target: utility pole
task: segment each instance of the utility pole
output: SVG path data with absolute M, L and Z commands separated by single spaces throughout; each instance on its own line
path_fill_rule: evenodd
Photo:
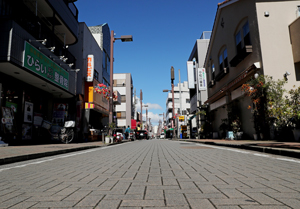
M 173 102 L 172 110 L 173 128 L 172 126 L 173 130 L 173 134 L 172 134 L 175 139 L 175 114 L 174 110 L 175 112 L 174 107 L 174 78 L 175 80 L 174 69 L 172 65 L 171 70 L 171 77 L 172 93 L 172 104 Z

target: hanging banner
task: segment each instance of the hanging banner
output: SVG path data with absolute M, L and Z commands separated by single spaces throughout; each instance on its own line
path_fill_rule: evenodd
M 93 82 L 94 74 L 94 56 L 92 55 L 88 55 L 87 60 L 87 82 Z
M 207 89 L 206 75 L 205 68 L 198 68 L 198 74 L 199 90 L 202 91 L 206 91 Z
M 187 66 L 188 82 L 188 88 L 190 89 L 194 89 L 195 87 L 195 83 L 194 70 L 193 61 L 187 61 Z

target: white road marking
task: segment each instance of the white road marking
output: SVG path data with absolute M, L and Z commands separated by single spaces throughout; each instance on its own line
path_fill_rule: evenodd
M 94 149 L 87 150 L 85 151 L 77 152 L 72 154 L 68 154 L 61 156 L 51 158 L 46 160 L 42 160 L 34 162 L 21 165 L 9 167 L 7 168 L 0 169 L 0 172 L 7 170 L 13 169 L 16 168 L 20 168 L 25 167 L 30 165 L 39 164 L 46 162 L 55 160 L 65 158 L 74 156 L 84 154 L 91 152 L 97 151 L 100 149 L 96 148 Z M 106 149 L 112 147 L 110 146 L 106 147 L 102 147 L 101 150 Z

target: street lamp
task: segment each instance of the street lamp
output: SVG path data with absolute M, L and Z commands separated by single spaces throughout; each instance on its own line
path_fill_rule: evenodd
M 172 95 L 172 119 L 173 123 L 172 126 L 173 130 L 173 134 L 172 134 L 175 139 L 175 119 L 174 104 L 174 80 L 175 78 L 174 73 L 174 69 L 172 65 L 170 72 L 171 72 L 171 81 L 172 91 L 171 89 Z M 169 90 L 163 90 L 163 92 L 169 92 Z
M 113 115 L 113 104 L 112 100 L 113 96 L 113 62 L 114 60 L 113 55 L 113 51 L 114 47 L 113 46 L 115 41 L 117 40 L 121 40 L 123 42 L 129 42 L 133 41 L 133 36 L 131 35 L 126 35 L 122 36 L 119 38 L 115 38 L 114 36 L 114 32 L 112 29 L 111 33 L 110 42 L 110 97 L 109 114 L 109 124 L 112 123 Z
M 147 125 L 147 121 L 148 113 L 147 108 L 146 109 L 146 124 L 145 125 L 148 129 Z M 142 107 L 149 107 L 148 106 L 148 105 L 142 105 Z M 142 109 L 142 108 L 141 107 L 141 109 Z M 142 116 L 142 113 L 141 114 Z M 142 122 L 143 122 L 143 121 L 142 120 Z

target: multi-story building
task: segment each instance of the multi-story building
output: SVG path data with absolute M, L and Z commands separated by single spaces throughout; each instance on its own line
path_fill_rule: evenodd
M 76 108 L 74 103 L 75 91 L 75 71 L 70 71 L 70 66 L 77 67 L 75 64 L 76 59 L 73 54 L 69 51 L 68 46 L 76 43 L 78 34 L 78 11 L 72 0 L 66 1 L 43 0 L 37 1 L 30 1 L 18 0 L 14 1 L 4 0 L 0 0 L 0 90 L 1 94 L 0 101 L 0 115 L 1 121 L 0 134 L 7 143 L 23 143 L 27 140 L 37 139 L 39 143 L 45 142 L 45 137 L 40 137 L 39 134 L 43 119 L 47 119 L 55 124 L 63 124 L 65 119 L 68 118 L 75 120 Z
M 187 123 L 187 114 L 190 110 L 190 99 L 189 92 L 188 83 L 189 82 L 185 81 L 182 83 L 178 83 L 178 85 L 174 87 L 174 109 L 175 125 L 172 119 L 173 117 L 173 111 L 172 92 L 169 92 L 167 96 L 166 103 L 166 110 L 165 115 L 166 125 L 168 128 L 167 133 L 167 137 L 169 137 L 170 131 L 170 127 L 172 130 L 172 122 L 174 127 L 176 128 L 175 133 L 178 138 L 180 135 L 180 129 L 181 125 L 186 125 Z M 184 116 L 184 120 L 183 121 L 179 121 L 179 116 Z
M 109 106 L 109 96 L 106 95 L 104 90 L 98 85 L 107 84 L 107 79 L 109 82 L 109 75 L 107 69 L 108 67 L 104 64 L 110 59 L 105 59 L 102 57 L 107 57 L 104 49 L 110 48 L 105 45 L 110 39 L 109 33 L 109 28 L 107 24 L 93 27 L 89 27 L 82 21 L 79 25 L 79 32 L 78 41 L 75 45 L 70 47 L 77 59 L 76 65 L 80 68 L 76 78 L 77 80 L 76 90 L 77 98 L 77 110 L 79 110 L 76 119 L 76 123 L 80 131 L 79 136 L 83 136 L 84 133 L 86 138 L 92 130 L 94 136 L 108 124 Z M 99 91 L 95 91 L 97 87 L 99 87 Z M 100 36 L 97 34 L 103 34 Z
M 204 67 L 204 63 L 208 46 L 210 41 L 211 31 L 204 31 L 199 39 L 197 39 L 189 58 L 187 62 L 188 84 L 190 95 L 190 108 L 189 129 L 190 137 L 193 137 L 191 132 L 199 132 L 200 125 L 204 122 L 199 119 L 201 119 L 200 115 L 196 115 L 197 112 L 202 110 L 206 111 L 206 105 L 203 104 L 207 99 L 207 87 L 208 85 L 206 77 L 206 73 Z
M 300 86 L 299 53 L 299 42 L 298 38 L 300 26 L 299 23 L 299 9 L 300 1 L 290 0 L 286 1 L 248 0 L 227 0 L 218 5 L 217 13 L 216 14 L 210 43 L 208 48 L 204 66 L 207 74 L 207 78 L 209 83 L 207 104 L 209 104 L 212 128 L 215 133 L 219 132 L 219 128 L 223 119 L 229 119 L 230 114 L 238 115 L 241 121 L 241 128 L 244 137 L 252 138 L 255 131 L 251 111 L 247 109 L 247 105 L 251 102 L 249 97 L 244 97 L 240 86 L 252 77 L 255 73 L 272 76 L 274 80 L 282 79 L 288 70 L 289 73 L 288 82 L 285 88 L 290 89 L 295 85 Z
M 114 122 L 116 122 L 117 127 L 123 128 L 129 126 L 131 127 L 131 118 L 132 120 L 134 115 L 133 100 L 133 84 L 132 77 L 130 73 L 114 73 L 113 76 L 113 81 L 114 81 L 113 85 L 113 89 L 114 91 L 118 91 L 121 97 L 121 104 L 114 107 Z

